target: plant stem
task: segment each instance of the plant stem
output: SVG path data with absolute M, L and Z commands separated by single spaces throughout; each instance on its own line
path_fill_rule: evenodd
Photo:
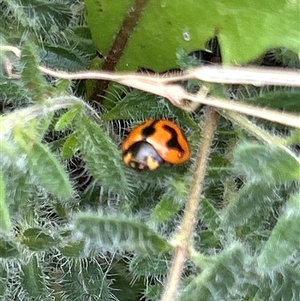
M 172 301 L 176 300 L 177 292 L 179 286 L 182 273 L 184 268 L 184 264 L 187 258 L 192 241 L 192 237 L 197 217 L 198 208 L 200 203 L 203 184 L 207 168 L 207 165 L 211 146 L 219 117 L 219 114 L 212 108 L 210 108 L 206 117 L 202 134 L 201 144 L 198 152 L 194 174 L 194 177 L 189 198 L 185 210 L 179 233 L 177 234 L 175 252 L 166 285 L 162 296 L 161 301 Z

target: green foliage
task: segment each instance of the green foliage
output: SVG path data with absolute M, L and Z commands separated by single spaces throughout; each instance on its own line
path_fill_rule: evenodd
M 161 236 L 152 229 L 138 221 L 130 219 L 111 216 L 99 216 L 99 214 L 87 213 L 82 213 L 75 216 L 75 227 L 85 239 L 89 240 L 89 244 L 93 247 L 100 246 L 105 250 L 115 250 L 134 251 L 140 253 L 147 253 L 151 254 L 153 253 L 168 252 L 171 248 L 170 244 Z
M 292 196 L 291 199 L 287 201 L 286 207 L 282 215 L 278 220 L 277 223 L 268 240 L 264 246 L 260 255 L 258 259 L 259 264 L 262 269 L 273 269 L 285 264 L 288 259 L 299 247 L 299 226 L 298 228 L 300 217 L 299 209 L 300 197 L 299 193 Z
M 288 2 L 284 0 L 280 0 L 273 3 L 263 1 L 235 0 L 228 1 L 224 4 L 217 0 L 205 2 L 195 0 L 183 1 L 178 0 L 174 1 L 162 0 L 164 1 L 149 1 L 139 19 L 134 21 L 138 23 L 135 29 L 128 38 L 120 33 L 120 45 L 125 45 L 124 49 L 117 49 L 116 52 L 123 51 L 123 56 L 116 66 L 120 70 L 135 70 L 142 65 L 158 72 L 176 67 L 176 52 L 182 48 L 188 52 L 198 49 L 204 49 L 207 41 L 214 36 L 217 36 L 221 44 L 223 60 L 225 64 L 243 63 L 256 59 L 271 47 L 287 47 L 299 54 L 298 24 L 299 6 L 297 2 Z M 86 0 L 87 14 L 87 22 L 90 27 L 93 39 L 98 49 L 104 56 L 108 55 L 120 27 L 128 12 L 134 4 L 133 0 L 114 2 L 107 0 L 99 2 L 95 0 Z M 104 29 L 99 31 L 99 22 L 106 25 Z M 201 21 L 201 26 L 194 26 L 199 23 L 199 17 Z M 137 10 L 139 6 L 131 9 Z
M 119 192 L 126 192 L 128 186 L 121 162 L 118 150 L 113 142 L 110 138 L 101 128 L 101 127 L 84 115 L 77 119 L 77 127 L 76 136 L 79 142 L 81 151 L 85 162 L 88 169 L 95 178 L 96 179 L 105 186 L 107 186 Z
M 264 65 L 299 68 L 298 7 L 296 1 L 258 1 L 240 0 L 200 2 L 196 1 L 149 1 L 132 31 L 121 22 L 132 13 L 132 0 L 120 1 L 83 1 L 10 0 L 0 2 L 0 43 L 21 47 L 21 59 L 10 53 L 1 51 L 0 72 L 0 165 L 0 300 L 48 301 L 91 300 L 153 301 L 160 300 L 171 263 L 174 248 L 181 241 L 177 234 L 194 177 L 193 170 L 197 150 L 201 142 L 199 137 L 206 110 L 201 108 L 191 114 L 184 112 L 163 99 L 140 91 L 113 85 L 109 91 L 118 96 L 107 105 L 84 101 L 86 94 L 97 94 L 97 83 L 88 87 L 81 81 L 60 80 L 43 74 L 40 65 L 67 72 L 91 68 L 98 49 L 97 62 L 110 63 L 108 53 L 122 52 L 115 64 L 117 70 L 150 68 L 157 71 L 178 67 L 185 69 L 203 63 L 188 52 L 208 48 L 215 54 L 213 47 L 206 42 L 217 35 L 224 63 L 244 63 L 256 61 Z M 178 293 L 178 300 L 251 301 L 271 300 L 298 301 L 300 296 L 299 241 L 300 191 L 299 130 L 251 119 L 247 129 L 220 118 L 206 176 L 197 221 Z M 165 164 L 155 171 L 135 172 L 122 162 L 120 144 L 131 127 L 146 118 L 172 118 L 181 125 L 191 145 L 192 155 L 190 162 L 176 166 Z M 299 89 L 243 86 L 228 87 L 217 85 L 220 91 L 254 105 L 299 113 Z M 250 127 L 256 123 L 262 124 L 261 133 L 269 133 L 268 143 L 254 138 Z M 114 39 L 122 29 L 129 36 L 123 40 L 124 48 L 113 49 Z M 191 93 L 197 92 L 198 80 L 180 83 Z M 7 75 L 7 62 L 12 65 L 13 78 Z

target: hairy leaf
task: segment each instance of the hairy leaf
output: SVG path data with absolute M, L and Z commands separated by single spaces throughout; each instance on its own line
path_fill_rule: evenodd
M 255 143 L 243 143 L 236 148 L 233 161 L 237 170 L 241 171 L 246 174 L 247 178 L 253 181 L 269 183 L 274 183 L 297 180 L 300 180 L 300 162 L 293 153 L 286 149 L 270 145 L 263 145 Z
M 87 296 L 89 301 L 108 301 L 113 300 L 113 296 L 109 287 L 109 283 L 106 279 L 101 267 L 97 261 L 88 260 L 86 263 L 82 261 L 75 261 L 70 268 L 64 267 L 64 276 L 62 284 L 64 295 L 62 300 L 71 300 L 78 301 L 85 300 Z
M 26 86 L 30 91 L 32 98 L 36 101 L 42 103 L 46 95 L 51 89 L 41 72 L 38 68 L 40 61 L 37 55 L 37 48 L 33 44 L 27 43 L 24 47 L 22 53 L 21 61 L 23 65 L 22 75 L 22 79 Z
M 75 153 L 78 149 L 78 142 L 77 138 L 75 134 L 72 134 L 68 136 L 63 145 L 62 150 L 62 154 L 63 158 L 68 159 L 70 159 Z
M 59 131 L 64 129 L 70 125 L 70 124 L 74 119 L 81 111 L 82 110 L 82 106 L 80 103 L 76 103 L 73 107 L 61 116 L 55 125 L 55 130 Z
M 153 257 L 148 254 L 141 254 L 131 259 L 129 268 L 131 272 L 134 276 L 134 278 L 138 278 L 142 276 L 153 276 L 151 277 L 165 275 L 168 273 L 169 262 L 169 259 L 164 256 Z
M 131 251 L 150 254 L 155 253 L 168 252 L 171 248 L 170 244 L 161 236 L 155 231 L 143 223 L 127 218 L 121 218 L 117 216 L 100 216 L 99 214 L 89 213 L 83 213 L 75 215 L 75 229 L 81 233 L 83 238 L 88 239 L 90 244 L 101 247 L 105 250 L 110 250 Z
M 272 269 L 284 265 L 284 264 L 292 254 L 299 250 L 300 246 L 299 238 L 300 236 L 300 193 L 293 195 L 287 204 L 284 212 L 278 221 L 263 249 L 258 259 L 259 265 L 262 268 L 267 270 Z
M 39 266 L 39 264 L 38 260 L 36 256 L 32 256 L 29 262 L 21 266 L 21 271 L 20 280 L 24 290 L 25 290 L 30 298 L 42 298 L 47 296 L 47 289 L 45 280 L 45 276 L 41 266 Z
M 20 146 L 27 155 L 28 163 L 28 167 L 40 183 L 51 192 L 60 197 L 67 198 L 72 196 L 73 192 L 72 186 L 66 173 L 60 163 L 56 157 L 45 144 L 39 142 L 34 139 L 31 134 L 30 134 L 24 130 L 17 128 L 15 132 L 15 137 Z
M 15 258 L 19 256 L 20 255 L 16 244 L 13 242 L 9 241 L 5 239 L 0 238 L 0 258 Z
M 12 228 L 12 222 L 11 222 L 9 210 L 8 205 L 6 201 L 6 192 L 5 185 L 2 173 L 0 173 L 0 218 L 0 232 L 3 231 L 10 231 Z
M 241 246 L 237 244 L 222 252 L 215 261 L 214 265 L 203 270 L 200 275 L 195 277 L 190 284 L 185 287 L 180 297 L 180 301 L 196 301 L 200 300 L 213 301 L 217 301 L 221 300 L 228 301 L 242 300 L 243 293 L 240 286 L 243 282 L 245 278 L 244 273 L 245 273 L 244 252 Z
M 116 146 L 108 135 L 103 130 L 103 129 L 89 118 L 83 115 L 80 119 L 78 118 L 76 135 L 79 143 L 80 150 L 87 167 L 90 172 L 101 184 L 111 188 L 119 192 L 123 192 L 127 190 L 128 186 L 121 161 L 121 156 Z
M 54 239 L 53 237 L 48 234 L 45 233 L 42 229 L 38 228 L 30 228 L 25 230 L 22 234 L 23 238 L 22 240 L 22 244 L 27 245 L 30 250 L 33 251 L 38 251 L 47 250 L 53 247 L 57 247 L 58 239 Z

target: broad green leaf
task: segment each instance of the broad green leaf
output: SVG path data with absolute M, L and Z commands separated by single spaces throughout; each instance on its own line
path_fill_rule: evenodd
M 299 54 L 299 3 L 295 1 L 278 0 L 274 2 L 255 0 L 230 0 L 223 3 L 217 0 L 206 1 L 196 0 L 183 1 L 179 0 L 159 0 L 161 1 L 136 2 L 140 4 L 147 3 L 141 15 L 133 21 L 137 23 L 133 31 L 129 33 L 129 39 L 124 35 L 114 52 L 122 51 L 121 46 L 125 45 L 121 59 L 117 65 L 117 70 L 135 70 L 141 67 L 150 68 L 158 72 L 176 67 L 176 52 L 183 47 L 187 51 L 193 51 L 197 49 L 205 49 L 205 43 L 214 36 L 218 37 L 221 47 L 223 62 L 227 64 L 246 63 L 262 55 L 266 50 L 276 47 L 287 47 Z M 116 1 L 104 0 L 100 2 L 95 0 L 85 0 L 87 11 L 86 20 L 91 30 L 92 38 L 99 50 L 105 58 L 110 51 L 120 29 L 124 31 L 129 30 L 123 22 L 126 17 L 138 9 L 133 7 L 136 0 L 122 0 Z
M 20 279 L 22 286 L 22 287 L 32 299 L 45 297 L 47 294 L 47 288 L 45 280 L 45 275 L 39 262 L 38 261 L 37 257 L 33 256 L 32 256 L 28 262 L 28 263 L 22 265 L 21 268 Z
M 258 259 L 259 267 L 268 270 L 276 268 L 285 264 L 289 257 L 294 253 L 300 248 L 300 243 L 299 239 L 300 235 L 300 193 L 299 193 L 291 197 L 286 206 L 285 210 L 280 218 L 279 218 L 277 223 L 263 249 Z
M 164 238 L 155 231 L 142 222 L 141 222 L 127 218 L 122 218 L 118 216 L 100 216 L 99 214 L 89 213 L 83 213 L 75 215 L 75 228 L 89 244 L 97 245 L 105 250 L 135 251 L 134 252 L 151 254 L 156 253 L 167 252 L 171 250 L 171 246 L 165 238 Z
M 64 170 L 61 164 L 56 157 L 45 144 L 41 143 L 37 141 L 29 134 L 26 131 L 16 127 L 15 132 L 15 138 L 20 146 L 27 155 L 28 163 L 28 167 L 32 172 L 40 183 L 51 192 L 60 197 L 67 198 L 72 196 L 73 192 L 72 186 L 69 180 L 68 176 Z
M 12 222 L 11 222 L 9 210 L 8 205 L 6 201 L 6 192 L 5 185 L 2 173 L 0 173 L 0 232 L 3 231 L 10 231 L 12 228 Z
M 242 143 L 235 149 L 233 161 L 237 170 L 243 172 L 247 177 L 253 181 L 268 183 L 274 183 L 298 180 L 300 179 L 300 160 L 291 152 L 286 149 L 270 145 L 263 145 L 256 143 Z
M 47 250 L 58 245 L 58 239 L 55 239 L 51 236 L 45 233 L 42 229 L 38 228 L 30 228 L 25 230 L 22 234 L 22 244 L 29 246 L 27 247 L 32 251 L 38 251 Z
M 89 172 L 102 184 L 119 192 L 125 192 L 128 188 L 128 184 L 124 172 L 124 166 L 121 161 L 121 155 L 116 146 L 108 135 L 104 131 L 101 126 L 92 121 L 91 119 L 83 115 L 81 118 L 77 118 L 77 129 L 76 134 L 79 144 L 80 150 Z

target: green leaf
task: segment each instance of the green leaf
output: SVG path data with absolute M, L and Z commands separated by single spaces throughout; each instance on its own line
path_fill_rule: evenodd
M 163 222 L 173 217 L 184 206 L 184 204 L 176 202 L 171 198 L 164 197 L 160 202 L 156 205 L 151 214 L 151 220 L 155 221 L 156 222 Z
M 9 210 L 8 205 L 6 201 L 6 194 L 5 185 L 2 173 L 0 173 L 0 218 L 0 232 L 2 231 L 6 232 L 11 230 L 12 228 L 12 222 L 11 222 Z
M 15 137 L 18 143 L 23 150 L 27 155 L 28 163 L 28 167 L 32 172 L 40 183 L 51 192 L 60 197 L 65 198 L 71 197 L 73 195 L 73 191 L 72 186 L 69 180 L 67 175 L 59 161 L 46 145 L 41 143 L 37 141 L 28 133 L 24 130 L 16 127 L 15 132 Z
M 56 247 L 58 243 L 58 240 L 47 234 L 41 229 L 39 228 L 30 228 L 25 230 L 22 234 L 22 244 L 27 245 L 30 250 L 33 251 L 38 251 L 47 250 L 53 247 Z
M 40 51 L 40 56 L 43 63 L 52 68 L 60 70 L 69 71 L 69 72 L 87 69 L 89 60 L 82 54 L 77 51 L 64 46 L 58 45 L 43 44 L 43 48 Z
M 211 230 L 216 230 L 219 228 L 220 222 L 220 217 L 218 212 L 216 209 L 209 200 L 205 198 L 205 199 L 202 200 L 201 205 L 200 216 L 206 227 Z
M 87 296 L 89 301 L 107 301 L 112 300 L 112 293 L 109 287 L 110 284 L 105 277 L 104 273 L 99 263 L 95 260 L 93 261 L 89 259 L 85 262 L 77 260 L 69 267 L 64 267 L 63 275 L 64 277 L 62 283 L 63 291 L 65 299 L 63 300 L 68 300 L 79 301 L 86 300 Z
M 62 155 L 64 159 L 70 159 L 75 153 L 78 149 L 79 148 L 79 144 L 77 138 L 75 134 L 70 134 L 72 135 L 69 135 L 63 145 L 62 150 Z
M 37 55 L 37 48 L 34 44 L 27 43 L 24 47 L 22 51 L 21 61 L 23 65 L 22 74 L 22 79 L 26 86 L 30 91 L 32 98 L 36 101 L 42 103 L 47 93 L 52 89 L 47 82 L 43 76 L 39 68 L 40 61 Z
M 234 227 L 246 224 L 249 226 L 253 225 L 256 229 L 260 227 L 265 221 L 269 214 L 272 209 L 272 205 L 278 200 L 278 190 L 274 186 L 268 185 L 264 183 L 247 183 L 241 188 L 236 196 L 232 198 L 230 202 L 223 212 L 224 216 L 224 220 L 222 222 L 223 227 L 227 228 Z M 249 219 L 253 219 L 250 224 Z M 252 231 L 254 229 L 251 227 Z
M 76 103 L 72 108 L 62 115 L 56 123 L 55 126 L 55 130 L 58 131 L 64 130 L 65 128 L 69 126 L 74 119 L 82 110 L 82 106 L 80 103 Z
M 127 93 L 125 97 L 114 106 L 113 108 L 103 115 L 103 120 L 108 121 L 118 119 L 122 119 L 145 120 L 151 118 L 170 118 L 175 117 L 191 127 L 197 127 L 197 125 L 188 113 L 179 108 L 172 105 L 167 101 L 152 94 L 151 94 L 137 90 L 132 91 Z
M 0 258 L 15 258 L 19 255 L 20 255 L 16 245 L 13 242 L 5 240 L 1 238 L 0 239 Z
M 282 90 L 277 90 L 269 92 L 264 93 L 261 95 L 247 99 L 247 103 L 251 103 L 255 105 L 259 105 L 264 107 L 268 107 L 281 110 L 293 112 L 299 112 L 300 110 L 299 97 L 300 99 L 300 91 Z
M 81 233 L 82 237 L 88 240 L 87 242 L 93 246 L 97 246 L 107 250 L 134 251 L 134 252 L 150 254 L 156 253 L 167 252 L 171 249 L 171 245 L 161 236 L 155 231 L 143 223 L 138 221 L 127 218 L 122 218 L 119 216 L 99 216 L 99 214 L 89 213 L 83 213 L 75 215 L 75 229 Z
M 268 183 L 274 183 L 298 180 L 300 179 L 300 162 L 293 153 L 283 148 L 270 145 L 262 145 L 255 143 L 243 143 L 238 146 L 235 151 L 233 160 L 236 170 L 240 171 L 245 174 L 246 174 L 247 178 L 253 181 Z
M 103 0 L 100 4 L 97 0 L 84 0 L 87 9 L 86 20 L 91 30 L 92 38 L 99 50 L 105 58 L 111 50 L 122 51 L 118 49 L 112 49 L 112 45 L 118 37 L 117 33 L 122 28 L 123 32 L 127 29 L 129 36 L 123 35 L 120 44 L 125 45 L 123 55 L 117 65 L 117 70 L 135 70 L 141 67 L 150 68 L 158 72 L 176 67 L 176 53 L 181 47 L 189 52 L 198 49 L 205 49 L 205 43 L 216 34 L 220 42 L 223 60 L 224 64 L 239 64 L 248 62 L 260 56 L 267 50 L 274 47 L 287 47 L 299 54 L 298 18 L 300 12 L 298 2 L 294 1 L 278 0 L 274 2 L 254 0 L 230 0 L 225 3 L 215 0 L 204 3 L 197 0 L 182 1 L 178 0 L 170 0 L 142 2 L 147 4 L 139 18 L 133 19 L 137 24 L 132 32 L 123 22 L 128 15 L 133 14 L 132 8 L 136 0 L 120 1 Z
M 69 241 L 68 240 L 67 245 L 64 246 L 59 248 L 60 252 L 65 256 L 68 257 L 72 257 L 76 258 L 80 257 L 83 253 L 85 244 L 83 240 L 75 240 L 73 241 Z
M 2 300 L 8 299 L 8 290 L 9 276 L 9 272 L 4 267 L 0 266 L 0 297 L 5 298 Z
M 90 173 L 103 185 L 116 191 L 123 193 L 128 190 L 128 184 L 123 170 L 124 166 L 121 161 L 121 155 L 116 146 L 108 135 L 103 130 L 100 126 L 84 115 L 77 119 L 77 129 L 76 134 L 83 158 Z
M 300 235 L 300 193 L 293 195 L 287 204 L 284 212 L 279 219 L 268 240 L 265 244 L 258 259 L 259 267 L 263 269 L 270 270 L 277 268 L 284 265 L 294 252 L 295 253 L 300 247 L 300 243 L 299 239 Z
M 32 256 L 27 264 L 23 264 L 21 267 L 20 280 L 23 288 L 31 298 L 42 298 L 46 296 L 47 294 L 47 289 L 45 281 L 45 276 L 41 267 L 38 262 L 37 258 L 34 256 Z
M 163 275 L 167 275 L 169 266 L 169 259 L 164 256 L 160 256 L 152 257 L 154 256 L 149 256 L 149 254 L 140 254 L 136 256 L 130 261 L 130 267 L 129 265 L 130 272 L 135 276 L 133 277 L 138 279 L 143 276 L 147 277 L 151 277 Z
M 243 248 L 238 244 L 236 244 L 222 252 L 216 259 L 214 263 L 211 267 L 203 269 L 200 275 L 195 277 L 190 283 L 184 287 L 179 299 L 182 301 L 196 301 L 200 300 L 211 301 L 218 301 L 222 300 L 227 301 L 242 300 L 243 294 L 241 284 L 245 280 L 244 253 Z

